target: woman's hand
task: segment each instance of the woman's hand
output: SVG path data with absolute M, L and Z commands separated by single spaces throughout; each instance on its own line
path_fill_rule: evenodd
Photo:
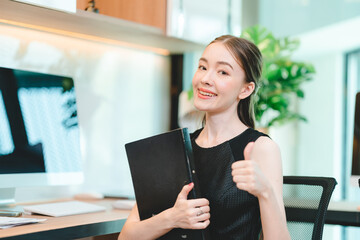
M 232 173 L 233 179 L 238 189 L 246 191 L 255 196 L 259 198 L 263 197 L 267 197 L 271 186 L 259 166 L 258 163 L 251 158 L 252 150 L 254 146 L 254 142 L 250 142 L 244 149 L 244 156 L 245 160 L 237 161 L 232 164 Z
M 179 194 L 175 203 L 173 207 L 168 210 L 172 213 L 170 217 L 174 222 L 174 228 L 193 229 L 204 229 L 208 226 L 210 222 L 209 217 L 210 219 L 210 211 L 209 202 L 206 198 L 192 199 L 188 200 L 187 197 L 189 193 L 194 187 L 194 182 L 184 186 Z

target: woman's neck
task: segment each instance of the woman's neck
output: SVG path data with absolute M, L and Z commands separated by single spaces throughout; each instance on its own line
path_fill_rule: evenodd
M 245 124 L 240 121 L 237 115 L 223 116 L 225 115 L 214 115 L 207 113 L 206 116 L 206 121 L 205 126 L 196 140 L 198 145 L 204 147 L 210 147 L 218 145 L 237 136 L 248 128 Z

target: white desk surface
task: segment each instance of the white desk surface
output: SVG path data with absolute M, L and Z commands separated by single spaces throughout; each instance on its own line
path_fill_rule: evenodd
M 91 213 L 76 215 L 61 217 L 52 217 L 36 215 L 24 215 L 21 217 L 38 218 L 43 219 L 47 219 L 46 221 L 39 223 L 20 226 L 15 227 L 7 229 L 0 230 L 0 238 L 14 237 L 18 236 L 20 237 L 23 235 L 30 234 L 31 239 L 36 239 L 36 234 L 42 234 L 47 231 L 57 231 L 56 234 L 61 233 L 62 230 L 66 231 L 69 229 L 79 226 L 79 227 L 83 226 L 88 227 L 92 225 L 109 223 L 115 221 L 119 221 L 123 224 L 128 216 L 131 210 L 124 210 L 114 209 L 111 204 L 117 200 L 111 199 L 105 199 L 101 200 L 85 201 L 87 202 L 105 206 L 107 210 L 102 212 Z M 71 234 L 70 229 L 67 234 Z M 122 231 L 118 228 L 118 232 Z M 73 200 L 72 198 L 67 200 Z
M 330 201 L 329 205 L 328 210 L 337 211 L 343 211 L 356 212 L 360 212 L 360 200 L 359 202 L 345 201 Z

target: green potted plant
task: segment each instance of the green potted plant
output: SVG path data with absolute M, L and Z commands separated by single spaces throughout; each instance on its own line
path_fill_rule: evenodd
M 256 44 L 262 53 L 263 57 L 263 72 L 258 91 L 255 98 L 255 117 L 258 127 L 268 128 L 275 125 L 280 125 L 295 120 L 299 120 L 306 121 L 306 118 L 292 109 L 292 102 L 298 99 L 304 98 L 304 92 L 301 87 L 303 83 L 312 79 L 315 70 L 312 64 L 304 62 L 298 62 L 291 59 L 292 53 L 299 47 L 300 43 L 298 39 L 290 39 L 289 37 L 279 38 L 275 38 L 271 32 L 262 26 L 256 25 L 246 29 L 242 32 L 241 37 L 249 40 Z
M 312 64 L 304 62 L 299 62 L 291 60 L 292 53 L 298 48 L 300 43 L 298 39 L 290 39 L 289 37 L 279 38 L 275 38 L 271 32 L 262 26 L 256 25 L 245 29 L 240 36 L 249 40 L 256 44 L 262 53 L 263 57 L 263 73 L 255 99 L 255 116 L 257 128 L 267 129 L 272 126 L 279 125 L 295 120 L 299 120 L 306 121 L 306 118 L 292 109 L 294 104 L 291 104 L 298 99 L 304 98 L 304 93 L 301 87 L 303 83 L 312 79 L 315 70 Z M 193 95 L 192 88 L 188 92 L 188 100 L 192 99 Z

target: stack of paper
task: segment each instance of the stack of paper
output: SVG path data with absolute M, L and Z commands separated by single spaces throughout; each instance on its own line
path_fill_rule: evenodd
M 27 218 L 11 217 L 0 217 L 0 229 L 4 229 L 9 228 L 16 226 L 28 224 L 35 223 L 37 223 L 45 221 L 46 219 Z

